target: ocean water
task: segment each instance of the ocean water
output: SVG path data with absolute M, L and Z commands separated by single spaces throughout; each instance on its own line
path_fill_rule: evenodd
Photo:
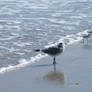
M 92 30 L 92 0 L 0 0 L 0 73 L 3 73 L 8 71 L 13 70 L 17 68 L 23 67 L 34 62 L 35 64 L 37 60 L 39 63 L 39 59 L 46 57 L 48 55 L 46 55 L 42 53 L 36 53 L 35 54 L 34 49 L 42 48 L 41 49 L 47 46 L 55 45 L 60 42 L 63 42 L 65 47 L 69 45 L 71 45 L 77 42 L 79 42 L 83 39 L 83 35 L 85 35 L 89 33 L 87 32 Z

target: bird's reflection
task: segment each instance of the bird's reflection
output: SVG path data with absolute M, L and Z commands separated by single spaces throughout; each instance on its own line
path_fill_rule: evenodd
M 56 64 L 54 64 L 53 67 L 53 71 L 46 74 L 43 78 L 50 81 L 54 81 L 59 82 L 63 84 L 65 83 L 65 78 L 64 73 L 56 70 Z
M 83 49 L 91 49 L 91 46 L 88 44 L 84 45 L 83 44 Z

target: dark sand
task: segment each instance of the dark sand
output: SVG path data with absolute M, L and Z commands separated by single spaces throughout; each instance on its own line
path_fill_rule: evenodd
M 92 46 L 91 42 L 87 45 L 88 44 L 79 43 L 72 46 L 70 46 L 66 47 L 63 53 L 59 56 L 57 56 L 57 62 L 56 66 L 53 66 L 52 64 L 53 60 L 51 56 L 50 58 L 49 56 L 40 60 L 39 62 L 32 64 L 23 68 L 8 72 L 0 75 L 0 92 L 92 92 Z

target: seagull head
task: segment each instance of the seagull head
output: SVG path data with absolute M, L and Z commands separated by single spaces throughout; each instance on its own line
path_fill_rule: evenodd
M 58 46 L 58 48 L 63 48 L 63 43 L 59 43 Z

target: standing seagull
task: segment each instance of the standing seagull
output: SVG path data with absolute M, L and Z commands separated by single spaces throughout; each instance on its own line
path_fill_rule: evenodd
M 54 64 L 56 64 L 55 56 L 61 54 L 59 53 L 63 52 L 63 43 L 59 43 L 56 47 L 54 46 L 47 48 L 46 48 L 42 50 L 41 51 L 51 56 L 54 56 L 53 63 Z M 41 50 L 39 49 L 34 50 L 37 52 L 38 52 Z

